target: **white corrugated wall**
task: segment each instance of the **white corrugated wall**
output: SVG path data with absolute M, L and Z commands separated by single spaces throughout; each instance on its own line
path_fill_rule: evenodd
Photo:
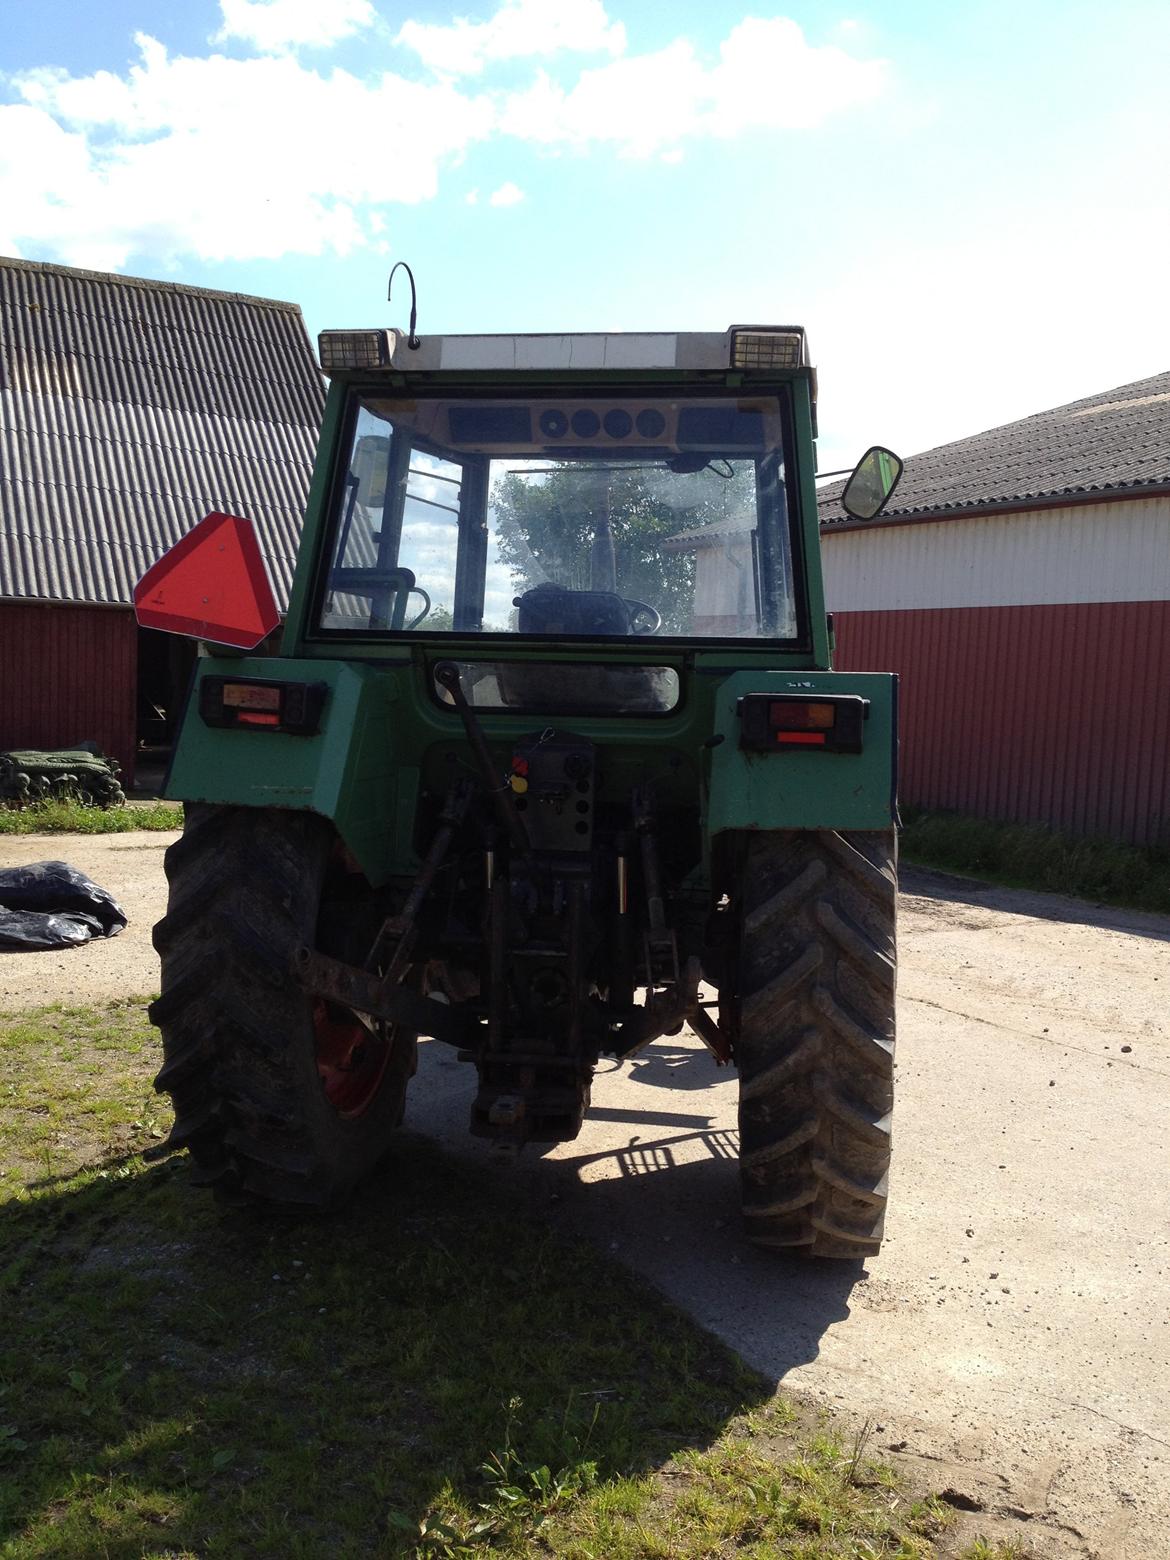
M 1144 845 L 1170 843 L 1170 497 L 1152 496 L 1011 514 L 976 516 L 826 534 L 824 552 L 828 603 L 836 618 L 839 671 L 895 671 L 900 677 L 902 801 L 1000 819 L 1048 823 L 1080 834 L 1103 835 Z
M 832 612 L 896 611 L 970 607 L 1170 600 L 1170 497 L 1160 496 L 996 515 L 962 515 L 944 520 L 822 533 L 827 607 Z

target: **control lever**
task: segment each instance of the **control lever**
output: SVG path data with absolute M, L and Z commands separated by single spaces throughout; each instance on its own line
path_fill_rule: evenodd
M 462 720 L 469 743 L 493 806 L 514 850 L 526 858 L 530 853 L 530 843 L 523 819 L 517 810 L 511 788 L 500 783 L 483 730 L 463 690 L 458 666 L 452 661 L 442 661 L 434 667 L 434 679 L 449 693 Z

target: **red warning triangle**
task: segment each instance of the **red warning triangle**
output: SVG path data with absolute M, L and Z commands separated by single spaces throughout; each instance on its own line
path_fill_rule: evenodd
M 190 636 L 243 649 L 253 649 L 279 624 L 280 618 L 252 522 L 240 517 L 211 513 L 152 565 L 133 590 L 137 622 L 142 626 Z

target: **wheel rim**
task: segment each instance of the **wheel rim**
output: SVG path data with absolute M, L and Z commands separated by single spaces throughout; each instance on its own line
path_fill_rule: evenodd
M 361 1116 L 371 1105 L 380 1087 L 390 1058 L 391 1046 L 386 1036 L 369 1028 L 353 1015 L 318 997 L 312 1004 L 316 1067 L 326 1098 L 340 1117 L 350 1119 Z

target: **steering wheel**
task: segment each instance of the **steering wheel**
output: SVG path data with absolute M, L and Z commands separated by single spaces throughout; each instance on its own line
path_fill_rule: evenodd
M 630 633 L 641 635 L 651 635 L 658 631 L 662 623 L 661 614 L 652 606 L 643 602 L 623 597 L 624 605 L 630 610 Z M 645 620 L 644 625 L 639 627 L 641 620 Z

